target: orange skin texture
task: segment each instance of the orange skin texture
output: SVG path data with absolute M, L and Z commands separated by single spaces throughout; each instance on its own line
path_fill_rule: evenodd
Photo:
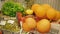
M 42 33 L 44 33 L 49 32 L 49 31 L 51 27 L 50 21 L 47 20 L 47 19 L 44 19 L 40 20 L 37 24 L 37 30 Z
M 51 6 L 47 4 L 43 4 L 42 7 L 43 7 L 47 10 L 53 7 L 51 7 Z
M 37 8 L 35 12 L 34 12 L 37 17 L 43 18 L 44 17 L 46 13 L 45 8 L 41 7 Z
M 41 6 L 38 4 L 33 4 L 31 8 L 33 11 L 36 11 L 37 8 Z
M 23 29 L 26 31 L 30 31 L 34 29 L 35 27 L 36 29 L 36 21 L 32 18 L 26 18 L 24 23 L 23 24 Z
M 46 15 L 48 19 L 53 20 L 54 19 L 56 15 L 56 11 L 52 8 L 48 10 Z
M 22 27 L 24 31 L 28 32 L 31 31 L 31 30 L 27 24 L 25 23 L 23 23 Z
M 60 18 L 60 14 L 59 11 L 56 11 L 56 15 L 54 19 L 52 20 L 58 20 Z

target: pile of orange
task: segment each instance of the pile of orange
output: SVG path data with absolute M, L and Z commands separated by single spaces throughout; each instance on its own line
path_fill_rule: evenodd
M 52 20 L 56 20 L 60 19 L 60 12 L 59 12 L 50 6 L 51 5 L 45 4 L 41 4 L 43 5 L 37 4 L 32 5 L 32 8 L 31 8 L 34 12 L 37 17 L 42 18 L 46 18 Z
M 35 29 L 36 27 L 36 30 L 42 33 L 44 33 L 49 32 L 49 31 L 51 27 L 50 21 L 46 19 L 43 19 L 37 22 L 36 22 L 34 18 L 26 18 L 25 22 L 23 23 L 23 27 L 22 25 L 24 31 L 28 32 Z
M 57 20 L 60 19 L 60 12 L 51 7 L 50 5 L 47 4 L 42 4 L 41 6 L 40 4 L 34 4 L 34 5 L 32 5 L 32 8 L 31 8 L 33 11 L 35 15 L 34 16 L 39 17 L 35 19 L 34 17 L 32 18 L 32 17 L 27 17 L 27 18 L 26 17 L 24 23 L 22 24 L 22 27 L 24 31 L 28 32 L 35 29 L 38 31 L 42 33 L 45 33 L 48 32 L 51 29 L 51 25 L 49 20 Z M 36 19 L 39 21 L 36 21 Z M 31 14 L 32 16 L 33 14 Z M 48 20 L 48 19 L 50 19 Z

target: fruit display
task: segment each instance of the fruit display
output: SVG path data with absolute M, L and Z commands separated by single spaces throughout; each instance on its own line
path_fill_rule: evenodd
M 31 8 L 33 11 L 34 12 L 35 16 L 39 17 L 39 18 L 43 19 L 45 18 L 51 20 L 51 21 L 55 19 L 57 20 L 57 19 L 60 19 L 59 17 L 60 16 L 59 14 L 60 14 L 60 11 L 56 10 L 52 7 L 50 5 L 47 4 L 41 4 L 41 5 L 40 4 L 34 4 L 34 5 L 33 4 Z M 57 11 L 59 16 L 57 16 Z M 57 19 L 56 19 L 57 18 Z
M 21 16 L 25 18 L 23 19 L 24 23 L 23 21 L 22 26 L 23 31 L 28 32 L 35 30 L 43 34 L 46 33 L 48 33 L 51 29 L 51 23 L 55 21 L 56 24 L 57 22 L 60 18 L 60 12 L 59 11 L 54 9 L 54 8 L 47 4 L 40 4 L 42 5 L 38 4 L 33 4 L 31 8 L 32 9 L 27 10 L 26 13 L 28 15 L 24 16 Z M 33 10 L 32 12 L 30 11 Z M 33 11 L 33 15 L 32 13 Z M 27 16 L 27 17 L 26 18 L 26 16 Z M 22 20 L 21 19 L 21 21 L 22 21 Z
M 60 11 L 59 11 L 55 9 L 51 6 L 48 4 L 34 4 L 29 8 L 24 8 L 21 4 L 13 2 L 14 1 L 11 1 L 4 3 L 1 9 L 1 10 L 3 14 L 4 15 L 12 17 L 16 17 L 16 20 L 12 19 L 14 20 L 9 19 L 11 20 L 2 21 L 0 24 L 0 29 L 5 30 L 12 31 L 10 32 L 15 32 L 20 31 L 20 33 L 24 32 L 22 31 L 27 32 L 27 34 L 28 34 L 32 31 L 36 31 L 43 34 L 46 33 L 50 32 L 51 28 L 51 23 L 55 22 L 57 25 L 57 21 L 60 20 Z M 59 25 L 59 22 L 58 23 Z

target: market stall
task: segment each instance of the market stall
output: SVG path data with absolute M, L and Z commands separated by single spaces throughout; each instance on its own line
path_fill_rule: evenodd
M 59 0 L 54 1 L 56 0 L 43 0 L 45 1 L 41 0 L 2 0 L 4 1 L 0 1 L 1 2 L 0 5 L 1 3 L 0 8 L 0 30 L 1 34 L 60 34 L 60 11 L 58 10 L 60 10 L 59 6 L 60 8 L 59 1 Z

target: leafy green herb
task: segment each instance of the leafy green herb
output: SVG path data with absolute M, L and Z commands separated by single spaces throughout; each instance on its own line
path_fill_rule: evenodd
M 3 13 L 3 14 L 8 16 L 15 17 L 16 16 L 16 12 L 18 12 L 18 11 L 22 13 L 24 12 L 24 9 L 22 5 L 18 3 L 11 1 L 7 1 L 9 2 L 4 3 L 1 9 L 1 10 Z

